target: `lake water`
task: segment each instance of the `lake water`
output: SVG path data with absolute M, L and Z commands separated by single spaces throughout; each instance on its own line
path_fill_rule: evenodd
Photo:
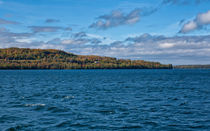
M 41 130 L 45 131 L 79 130 L 164 130 L 210 130 L 210 70 L 191 70 L 186 70 L 21 70 L 17 71 L 8 70 L 0 71 L 0 130 L 9 130 L 13 131 L 20 130 Z

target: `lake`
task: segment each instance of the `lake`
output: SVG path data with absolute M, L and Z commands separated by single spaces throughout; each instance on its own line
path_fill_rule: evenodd
M 210 70 L 173 69 L 175 70 L 0 70 L 0 130 L 9 130 L 13 131 L 20 130 L 44 130 L 42 131 L 62 130 L 137 130 L 210 130 Z

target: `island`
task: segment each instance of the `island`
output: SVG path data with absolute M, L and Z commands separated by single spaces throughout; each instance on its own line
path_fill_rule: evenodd
M 11 47 L 13 48 L 8 48 L 0 49 L 0 69 L 171 69 L 173 68 L 172 64 L 162 64 L 158 62 L 152 62 L 141 60 L 119 59 L 111 57 L 100 56 L 90 55 L 78 55 L 60 50 L 52 49 L 37 49 L 23 48 L 19 48 Z
M 208 64 L 206 65 L 178 65 L 172 67 L 175 69 L 210 69 L 210 65 Z

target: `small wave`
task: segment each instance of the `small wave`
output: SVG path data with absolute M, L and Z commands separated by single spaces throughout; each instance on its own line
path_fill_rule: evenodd
M 113 110 L 108 110 L 104 109 L 106 110 L 101 110 L 95 111 L 103 115 L 108 115 L 117 113 Z
M 48 107 L 47 110 L 48 111 L 52 112 L 53 113 L 61 113 L 68 112 L 70 110 L 68 108 L 56 106 L 50 106 L 52 107 Z
M 41 104 L 40 103 L 36 104 L 26 104 L 24 105 L 28 107 L 41 106 L 45 106 L 45 104 Z
M 73 99 L 75 97 L 73 96 L 65 96 L 64 99 Z
M 31 130 L 31 127 L 34 125 L 28 124 L 19 124 L 21 125 L 16 125 L 12 127 L 10 127 L 4 131 L 13 131 L 26 130 Z

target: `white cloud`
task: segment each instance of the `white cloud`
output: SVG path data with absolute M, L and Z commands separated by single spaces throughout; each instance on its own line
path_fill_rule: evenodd
M 198 28 L 198 26 L 196 22 L 194 21 L 189 21 L 188 23 L 184 24 L 184 25 L 181 30 L 182 33 L 186 33 L 194 30 Z
M 74 40 L 63 40 L 62 39 L 61 44 L 73 44 L 74 42 Z
M 198 14 L 195 19 L 192 20 L 187 22 L 187 23 L 183 25 L 182 29 L 179 31 L 182 33 L 186 33 L 202 28 L 204 26 L 206 26 L 210 24 L 210 10 L 208 11 L 207 12 Z
M 87 33 L 88 38 L 89 37 L 101 39 L 104 39 L 104 37 L 100 35 Z
M 162 43 L 164 44 L 159 44 L 159 47 L 162 48 L 171 48 L 175 46 L 175 44 L 171 43 Z
M 27 38 L 23 38 L 25 39 L 16 39 L 16 42 L 25 43 L 30 43 L 34 40 Z
M 210 24 L 210 10 L 205 13 L 198 14 L 196 20 L 199 25 L 201 25 Z

